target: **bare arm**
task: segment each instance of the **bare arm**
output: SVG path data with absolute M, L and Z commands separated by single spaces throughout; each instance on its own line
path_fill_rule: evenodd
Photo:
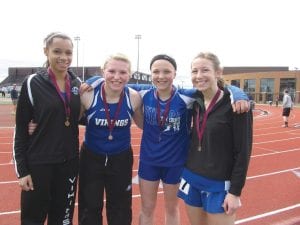
M 82 113 L 86 110 L 89 109 L 92 104 L 94 96 L 94 89 L 93 89 L 90 91 L 82 93 L 80 97 L 81 101 L 81 113 Z M 82 114 L 80 115 L 82 116 Z

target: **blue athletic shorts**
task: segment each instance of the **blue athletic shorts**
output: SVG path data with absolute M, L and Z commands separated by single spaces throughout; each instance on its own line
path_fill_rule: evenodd
M 192 206 L 197 207 L 203 208 L 203 210 L 209 213 L 224 213 L 223 203 L 226 195 L 229 188 L 229 181 L 219 181 L 206 178 L 192 172 L 186 169 L 184 169 L 182 176 L 180 185 L 178 193 L 178 197 L 184 200 L 185 203 Z
M 170 184 L 178 184 L 180 181 L 181 173 L 182 175 L 183 166 L 171 167 L 163 167 L 151 165 L 143 163 L 140 160 L 139 165 L 138 174 L 140 178 L 150 181 L 155 181 L 162 180 L 163 183 Z

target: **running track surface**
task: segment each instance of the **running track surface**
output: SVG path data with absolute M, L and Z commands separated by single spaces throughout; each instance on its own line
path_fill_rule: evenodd
M 281 107 L 262 105 L 256 105 L 257 110 L 254 113 L 254 138 L 253 149 L 246 183 L 242 195 L 242 207 L 238 210 L 236 224 L 253 225 L 300 225 L 300 109 L 294 109 L 291 114 L 290 119 L 290 128 L 282 128 Z M 12 143 L 13 135 L 14 117 L 11 113 L 12 109 L 12 105 L 0 105 L 0 217 L 0 225 L 19 225 L 20 209 L 19 201 L 20 197 L 20 189 L 14 172 L 14 168 L 11 162 L 12 158 Z M 133 170 L 133 225 L 137 225 L 140 206 L 140 197 L 137 182 L 137 170 L 141 131 L 133 125 L 132 130 L 132 142 L 135 160 Z M 162 190 L 160 189 L 158 193 L 158 198 L 157 207 L 155 215 L 157 225 L 164 225 L 164 208 Z M 183 225 L 189 224 L 185 212 L 184 205 L 180 200 L 181 217 Z M 80 138 L 81 142 L 84 132 L 84 127 L 80 127 Z M 77 225 L 77 205 L 74 217 L 74 225 Z

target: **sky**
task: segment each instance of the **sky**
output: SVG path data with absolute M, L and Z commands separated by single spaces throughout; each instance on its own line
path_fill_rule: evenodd
M 139 42 L 139 72 L 150 73 L 149 64 L 153 56 L 164 53 L 175 58 L 178 66 L 177 75 L 174 83 L 185 86 L 190 86 L 190 64 L 192 60 L 199 52 L 208 51 L 215 53 L 220 59 L 222 66 L 288 66 L 292 69 L 300 67 L 299 55 L 300 49 L 299 0 L 148 0 L 51 0 L 10 0 L 0 2 L 0 27 L 1 31 L 0 40 L 0 82 L 8 75 L 8 67 L 25 67 L 42 66 L 46 59 L 43 53 L 43 40 L 49 32 L 57 31 L 64 32 L 72 38 L 79 36 L 78 47 L 78 66 L 101 66 L 110 54 L 123 53 L 131 59 L 133 71 L 137 70 L 138 42 L 134 35 L 141 35 Z M 77 66 L 77 42 L 74 40 L 74 54 L 72 66 Z

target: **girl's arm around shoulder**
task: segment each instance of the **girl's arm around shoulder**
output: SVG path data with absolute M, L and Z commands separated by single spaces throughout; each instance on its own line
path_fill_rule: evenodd
M 133 115 L 133 119 L 137 126 L 141 129 L 143 129 L 143 120 L 142 103 L 142 99 L 139 93 L 136 91 L 130 88 L 129 87 L 130 99 L 133 109 L 134 113 Z
M 81 105 L 83 109 L 83 111 L 88 110 L 91 106 L 93 102 L 94 96 L 94 89 L 88 92 L 85 92 L 80 95 Z
M 197 89 L 193 88 L 185 89 L 186 88 L 182 89 L 177 89 L 179 93 L 187 96 L 190 97 L 194 98 L 197 91 Z
M 230 92 L 230 96 L 233 110 L 234 112 L 241 113 L 248 112 L 250 108 L 249 99 L 245 92 L 244 92 L 239 88 L 232 85 L 226 85 L 225 88 Z
M 103 82 L 104 82 L 104 78 L 100 76 L 96 76 L 98 75 L 94 76 L 90 78 L 83 83 L 81 84 L 80 88 L 80 92 L 81 94 L 85 92 L 88 92 L 92 90 Z
M 79 124 L 84 125 L 86 125 L 86 119 L 84 114 L 86 110 L 88 110 L 91 106 L 93 102 L 94 98 L 94 89 L 90 90 L 92 91 L 82 93 L 80 96 L 81 104 L 79 120 Z
M 154 87 L 153 85 L 149 84 L 127 84 L 128 87 L 133 89 L 139 92 L 139 91 L 148 90 Z

